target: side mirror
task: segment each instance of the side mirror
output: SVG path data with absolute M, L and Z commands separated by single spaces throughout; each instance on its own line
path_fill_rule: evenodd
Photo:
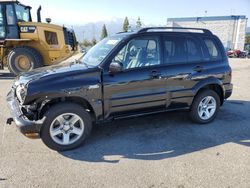
M 110 66 L 109 67 L 109 72 L 112 73 L 118 73 L 123 71 L 123 64 L 119 62 L 111 62 Z

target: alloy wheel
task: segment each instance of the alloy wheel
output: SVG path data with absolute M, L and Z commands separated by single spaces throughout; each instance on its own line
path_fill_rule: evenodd
M 54 142 L 61 145 L 69 145 L 74 143 L 79 140 L 84 132 L 84 123 L 81 117 L 80 118 L 77 114 L 69 113 L 65 113 L 56 117 L 50 126 L 50 135 Z
M 198 111 L 199 117 L 203 120 L 207 120 L 211 118 L 215 113 L 217 106 L 215 98 L 211 96 L 207 96 L 203 98 L 200 102 L 198 106 Z

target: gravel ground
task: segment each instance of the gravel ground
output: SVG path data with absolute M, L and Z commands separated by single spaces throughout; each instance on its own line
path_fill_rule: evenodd
M 212 123 L 207 125 L 195 125 L 190 122 L 186 113 L 180 112 L 162 114 L 113 122 L 94 129 L 91 137 L 81 148 L 67 152 L 58 153 L 47 148 L 40 139 L 32 140 L 21 135 L 14 126 L 5 126 L 6 119 L 10 116 L 4 99 L 11 86 L 14 78 L 6 71 L 0 71 L 0 173 L 0 187 L 110 187 L 146 187 L 150 188 L 159 187 L 175 187 L 179 188 L 190 187 L 250 187 L 250 82 L 250 59 L 230 59 L 230 63 L 233 69 L 233 75 L 234 91 L 232 96 L 221 109 L 216 120 Z

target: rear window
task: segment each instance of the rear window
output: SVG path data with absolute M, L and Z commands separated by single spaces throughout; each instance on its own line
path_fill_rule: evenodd
M 212 39 L 205 38 L 204 41 L 205 45 L 207 49 L 210 60 L 217 60 L 221 59 L 221 55 L 219 50 L 214 40 Z

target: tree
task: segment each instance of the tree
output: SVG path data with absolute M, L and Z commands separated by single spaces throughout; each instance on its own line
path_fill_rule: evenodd
M 142 25 L 140 18 L 139 16 L 138 19 L 136 23 L 136 29 L 140 29 Z
M 102 28 L 101 38 L 99 39 L 103 39 L 107 37 L 108 35 L 107 29 L 105 23 Z
M 127 17 L 126 16 L 123 24 L 123 30 L 124 32 L 128 32 L 129 26 L 129 21 Z
M 83 46 L 85 47 L 89 47 L 93 44 L 91 42 L 86 39 L 84 39 L 82 43 Z
M 93 47 L 96 43 L 97 45 L 97 41 L 95 37 L 94 36 L 91 43 Z
M 246 43 L 250 43 L 250 35 L 246 35 L 245 43 L 246 41 Z

